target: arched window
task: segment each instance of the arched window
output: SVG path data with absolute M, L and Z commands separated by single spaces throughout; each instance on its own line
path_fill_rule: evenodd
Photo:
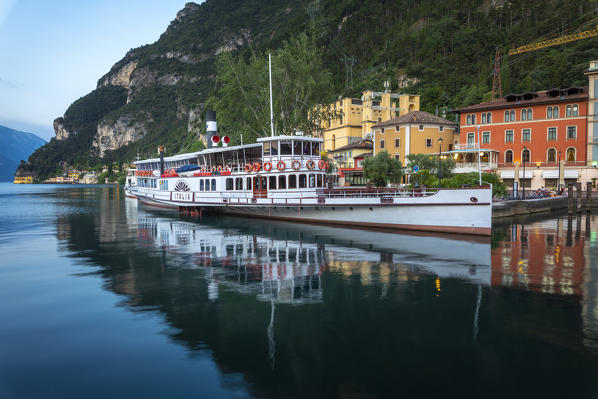
M 526 109 L 522 109 L 521 114 L 521 120 L 527 120 L 527 114 Z
M 559 108 L 558 106 L 554 106 L 553 109 L 553 118 L 558 118 L 559 116 Z
M 530 153 L 529 149 L 526 149 L 522 151 L 522 162 L 526 162 L 526 163 L 530 162 Z
M 467 121 L 466 124 L 469 125 L 471 124 L 471 115 L 468 114 L 466 117 Z
M 492 123 L 492 113 L 490 112 L 488 113 L 487 114 L 487 123 Z
M 341 126 L 343 123 L 343 111 L 341 110 L 339 114 L 339 120 Z
M 507 122 L 509 121 L 509 111 L 505 111 L 504 116 L 504 121 Z
M 553 148 L 549 148 L 547 154 L 547 163 L 556 163 L 556 150 Z
M 472 124 L 475 124 L 476 122 L 476 115 L 474 114 L 472 114 Z
M 575 162 L 575 148 L 571 148 L 573 147 L 567 149 L 566 157 L 566 161 L 569 162 Z
M 483 124 L 487 123 L 486 122 L 486 113 L 482 113 L 481 116 L 482 125 Z
M 531 109 L 527 109 L 527 120 L 532 120 L 533 118 L 532 109 L 530 108 Z
M 572 116 L 576 117 L 577 115 L 578 117 L 578 105 L 576 104 L 574 104 L 572 108 Z
M 572 109 L 571 105 L 567 105 L 566 108 L 566 117 L 570 117 L 571 115 L 571 107 Z
M 553 110 L 553 108 L 551 107 L 547 107 L 547 118 L 552 118 Z
M 512 110 L 510 112 L 510 119 L 511 121 L 515 121 L 516 120 L 515 117 L 515 112 L 516 111 Z
M 513 154 L 512 150 L 507 150 L 505 153 L 505 163 L 512 163 L 513 161 Z
M 335 142 L 336 140 L 335 135 L 332 135 L 332 150 L 335 150 L 336 149 Z

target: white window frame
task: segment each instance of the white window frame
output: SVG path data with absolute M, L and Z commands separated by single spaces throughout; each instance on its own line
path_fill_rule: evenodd
M 483 132 L 482 133 L 482 144 L 490 144 L 491 140 L 491 132 L 489 131 L 485 131 Z M 487 135 L 488 139 L 486 142 L 484 139 L 484 135 Z
M 556 126 L 550 126 L 548 127 L 547 128 L 547 141 L 557 141 L 558 139 L 558 127 Z M 555 129 L 555 138 L 553 139 L 550 138 L 550 129 Z
M 532 138 L 532 129 L 530 128 L 525 128 L 521 130 L 521 141 L 522 143 L 527 142 L 531 142 Z M 524 131 L 525 131 L 528 130 L 529 132 L 529 140 L 524 140 Z
M 504 142 L 505 143 L 514 143 L 514 130 L 512 129 L 507 129 L 506 131 L 505 129 Z M 511 134 L 511 139 L 509 142 L 507 139 L 507 133 L 510 132 Z
M 568 125 L 566 131 L 566 140 L 577 140 L 577 125 Z M 569 128 L 574 128 L 575 130 L 575 136 L 574 138 L 570 138 L 569 135 Z

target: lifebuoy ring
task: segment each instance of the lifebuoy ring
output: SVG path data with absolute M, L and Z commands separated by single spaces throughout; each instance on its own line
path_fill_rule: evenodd
M 313 170 L 315 167 L 316 166 L 315 161 L 311 160 L 309 160 L 306 162 L 306 166 L 309 170 Z
M 255 172 L 259 172 L 261 168 L 261 164 L 259 162 L 255 162 L 253 165 L 253 171 Z
M 264 162 L 263 165 L 263 170 L 267 172 L 268 172 L 272 169 L 272 165 L 271 162 Z
M 301 166 L 301 162 L 298 160 L 293 160 L 291 164 L 291 167 L 295 170 L 299 170 Z
M 286 169 L 286 163 L 283 161 L 278 161 L 277 165 L 277 169 L 280 171 L 284 171 L 282 170 Z
M 223 170 L 223 168 L 220 164 L 217 168 L 217 169 L 218 172 L 222 172 Z
M 204 166 L 201 167 L 201 172 L 204 173 L 206 172 L 206 167 Z
M 318 163 L 318 165 L 319 169 L 323 170 L 327 169 L 326 164 L 327 163 L 323 160 L 320 160 Z
M 246 173 L 250 173 L 250 172 L 252 169 L 252 165 L 250 164 L 246 164 L 244 168 L 244 169 Z

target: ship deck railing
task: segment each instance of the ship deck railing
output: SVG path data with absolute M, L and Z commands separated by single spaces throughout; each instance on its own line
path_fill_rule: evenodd
M 333 198 L 373 198 L 396 197 L 430 196 L 436 194 L 440 190 L 433 188 L 333 188 L 331 189 L 317 189 L 316 193 L 318 197 Z

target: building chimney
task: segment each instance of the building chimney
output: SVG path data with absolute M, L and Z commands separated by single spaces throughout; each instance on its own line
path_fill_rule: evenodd
M 206 128 L 207 134 L 206 141 L 207 139 L 208 148 L 212 148 L 213 144 L 212 139 L 211 141 L 212 136 L 216 135 L 217 133 L 217 128 L 216 115 L 215 111 L 209 110 L 206 113 Z

